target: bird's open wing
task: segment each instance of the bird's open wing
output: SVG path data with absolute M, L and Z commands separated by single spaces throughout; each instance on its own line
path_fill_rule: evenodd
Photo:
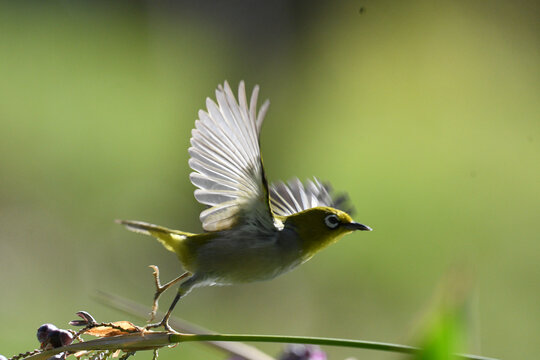
M 195 128 L 192 132 L 189 166 L 195 171 L 190 174 L 191 182 L 198 188 L 195 192 L 195 197 L 200 203 L 211 206 L 199 215 L 205 231 L 215 231 L 227 229 L 239 221 L 255 224 L 260 227 L 270 230 L 274 229 L 274 219 L 269 207 L 268 190 L 260 154 L 259 137 L 260 128 L 269 105 L 268 100 L 263 104 L 257 114 L 256 108 L 259 88 L 255 86 L 249 105 L 247 101 L 244 82 L 240 82 L 237 101 L 228 83 L 220 85 L 216 91 L 217 104 L 207 97 L 207 111 L 199 111 L 199 118 L 195 123 Z
M 332 190 L 330 185 L 321 183 L 318 179 L 308 180 L 303 184 L 297 177 L 285 183 L 279 182 L 271 184 L 270 189 L 270 202 L 273 213 L 282 216 L 287 216 L 312 208 L 320 206 L 330 207 L 345 211 L 350 214 L 354 211 L 348 204 L 348 199 L 346 195 L 332 196 Z

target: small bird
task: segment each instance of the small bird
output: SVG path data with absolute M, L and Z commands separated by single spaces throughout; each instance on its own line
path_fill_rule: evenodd
M 198 234 L 175 230 L 139 221 L 119 220 L 127 229 L 157 238 L 167 250 L 175 252 L 186 272 L 163 286 L 159 282 L 157 267 L 154 267 L 157 287 L 152 312 L 152 321 L 157 310 L 157 301 L 163 291 L 181 281 L 176 295 L 169 309 L 161 322 L 146 326 L 150 328 L 163 326 L 167 331 L 173 331 L 167 322 L 178 300 L 196 287 L 216 285 L 227 285 L 267 280 L 287 272 L 310 259 L 317 252 L 338 240 L 343 236 L 357 230 L 371 231 L 370 227 L 353 221 L 345 208 L 346 196 L 333 197 L 330 187 L 315 178 L 302 183 L 297 179 L 268 185 L 261 157 L 259 136 L 264 117 L 269 107 L 269 101 L 264 102 L 257 113 L 258 86 L 255 86 L 248 105 L 244 82 L 240 82 L 237 101 L 229 85 L 226 81 L 223 86 L 218 86 L 216 93 L 217 104 L 208 97 L 206 101 L 207 111 L 200 110 L 192 132 L 189 164 L 193 171 L 190 175 L 190 180 L 197 188 L 194 193 L 195 199 L 208 207 L 199 215 L 205 232 Z

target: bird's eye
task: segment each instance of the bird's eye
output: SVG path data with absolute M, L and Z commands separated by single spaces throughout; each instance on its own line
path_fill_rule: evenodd
M 336 214 L 333 214 L 326 216 L 324 220 L 327 227 L 331 229 L 334 229 L 338 227 L 340 223 L 339 219 Z

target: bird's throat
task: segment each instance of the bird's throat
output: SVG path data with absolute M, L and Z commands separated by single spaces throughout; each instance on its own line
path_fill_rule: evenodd
M 332 244 L 336 242 L 342 237 L 343 237 L 344 233 L 330 233 L 322 234 L 318 233 L 314 233 L 302 239 L 305 257 L 310 258 L 318 252 L 323 249 Z

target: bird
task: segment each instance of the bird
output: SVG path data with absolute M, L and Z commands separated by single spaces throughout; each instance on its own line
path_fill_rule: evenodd
M 346 235 L 355 231 L 371 231 L 371 227 L 352 221 L 346 195 L 335 196 L 329 185 L 315 178 L 302 182 L 297 178 L 288 181 L 269 184 L 264 170 L 260 146 L 260 134 L 263 121 L 269 107 L 269 100 L 265 101 L 257 111 L 259 85 L 255 86 L 248 104 L 244 81 L 239 82 L 237 99 L 226 81 L 215 90 L 216 101 L 206 98 L 206 111 L 200 110 L 191 135 L 189 152 L 190 180 L 195 187 L 194 198 L 208 207 L 199 214 L 204 233 L 192 233 L 172 229 L 140 221 L 116 220 L 130 231 L 155 237 L 168 250 L 176 254 L 185 271 L 182 275 L 162 286 L 159 281 L 158 267 L 154 267 L 156 289 L 150 322 L 155 318 L 160 294 L 175 284 L 180 282 L 176 295 L 166 314 L 159 323 L 149 324 L 146 328 L 164 327 L 167 331 L 174 331 L 169 324 L 169 318 L 178 301 L 196 287 L 247 283 L 272 279 L 291 270 L 307 261 L 324 248 Z

